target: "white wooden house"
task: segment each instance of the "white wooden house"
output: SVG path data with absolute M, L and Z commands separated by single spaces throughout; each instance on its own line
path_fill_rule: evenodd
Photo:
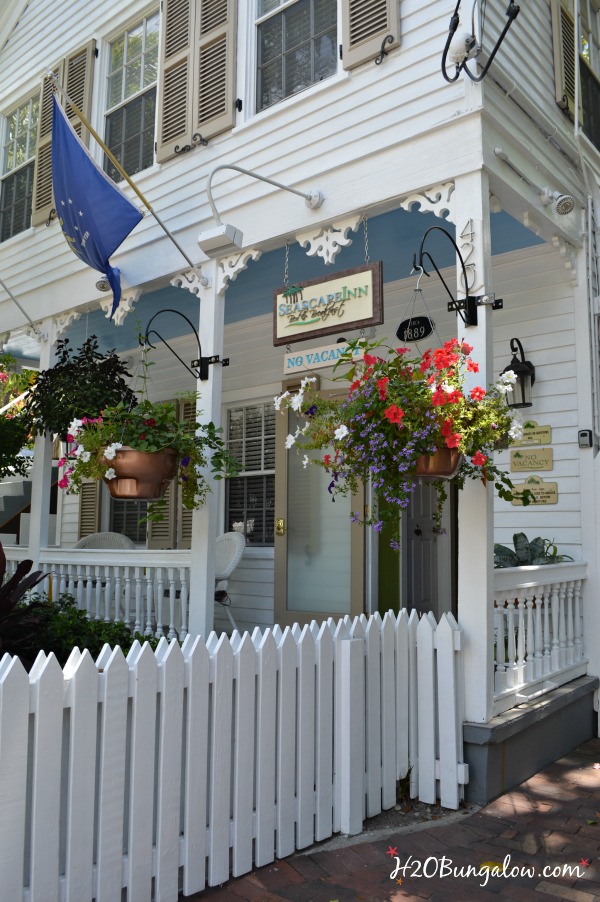
M 10 559 L 29 557 L 58 573 L 61 587 L 82 592 L 92 566 L 103 592 L 89 602 L 96 617 L 114 613 L 114 601 L 104 590 L 132 579 L 154 606 L 138 607 L 137 625 L 173 635 L 175 630 L 207 635 L 214 625 L 214 544 L 217 533 L 243 529 L 248 548 L 227 590 L 240 629 L 404 607 L 440 614 L 453 609 L 463 633 L 466 735 L 475 799 L 499 792 L 498 757 L 509 742 L 523 742 L 508 782 L 597 732 L 597 680 L 600 664 L 596 501 L 600 436 L 599 300 L 596 225 L 599 215 L 600 14 L 594 0 L 574 0 L 533 0 L 523 5 L 482 82 L 443 79 L 441 61 L 454 4 L 433 0 L 162 0 L 161 4 L 139 0 L 7 0 L 0 12 L 0 276 L 44 336 L 39 342 L 22 312 L 0 288 L 0 330 L 7 350 L 44 368 L 51 363 L 56 337 L 68 337 L 75 347 L 91 333 L 138 366 L 137 334 L 159 310 L 177 309 L 198 325 L 203 354 L 229 358 L 229 366 L 212 365 L 208 381 L 196 383 L 164 345 L 156 342 L 151 389 L 156 400 L 198 388 L 198 409 L 224 427 L 232 448 L 243 460 L 242 475 L 226 487 L 216 487 L 205 509 L 188 516 L 171 496 L 169 519 L 147 534 L 138 528 L 139 511 L 132 502 L 113 504 L 102 486 L 91 485 L 85 495 L 51 498 L 52 437 L 36 440 L 30 504 L 13 502 L 11 520 L 1 523 Z M 395 556 L 350 523 L 342 505 L 333 506 L 284 449 L 272 401 L 292 373 L 283 346 L 273 344 L 273 291 L 285 283 L 315 279 L 365 263 L 383 260 L 384 316 L 369 332 L 393 341 L 399 322 L 411 313 L 431 315 L 441 341 L 458 334 L 474 346 L 482 383 L 492 381 L 511 360 L 510 339 L 519 337 L 536 375 L 528 418 L 543 428 L 552 468 L 525 472 L 548 484 L 544 503 L 519 508 L 493 497 L 493 489 L 470 484 L 446 510 L 447 536 L 434 536 L 424 492 L 403 523 L 403 551 Z M 202 281 L 148 214 L 111 259 L 122 272 L 123 299 L 113 322 L 96 273 L 73 256 L 52 213 L 47 83 L 41 84 L 49 67 L 55 71 L 206 279 Z M 502 298 L 502 309 L 479 305 L 477 325 L 465 327 L 434 272 L 415 297 L 413 258 L 427 229 L 438 224 L 452 232 L 468 269 L 471 295 Z M 509 543 L 516 531 L 553 540 L 574 564 L 494 575 L 493 542 Z M 130 533 L 137 551 L 82 554 L 71 549 L 82 535 L 104 530 Z M 198 357 L 196 342 L 182 318 L 164 311 L 155 325 L 185 361 Z M 244 237 L 214 259 L 198 246 L 216 225 L 214 211 Z M 447 282 L 464 295 L 453 247 L 437 234 L 429 247 Z M 487 3 L 481 60 L 486 61 L 506 20 L 504 2 Z M 345 330 L 338 336 L 292 344 L 295 357 L 359 333 Z M 318 207 L 263 178 L 303 193 L 322 192 Z M 550 626 L 545 629 L 533 596 L 544 599 Z M 323 387 L 331 386 L 331 367 L 318 370 Z M 22 487 L 4 485 L 3 495 L 17 497 Z M 534 716 L 530 699 L 548 699 Z M 90 140 L 90 150 L 100 163 L 104 153 Z M 509 468 L 512 453 L 504 451 L 497 460 Z M 521 716 L 502 714 L 519 703 Z

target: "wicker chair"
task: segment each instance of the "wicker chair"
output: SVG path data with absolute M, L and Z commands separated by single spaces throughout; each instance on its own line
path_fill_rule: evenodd
M 128 537 L 122 534 L 114 532 L 97 532 L 84 537 L 77 542 L 73 548 L 78 549 L 133 549 L 136 547 L 133 541 Z
M 236 622 L 230 610 L 231 601 L 227 593 L 227 587 L 229 579 L 240 562 L 243 555 L 246 542 L 244 534 L 240 532 L 228 532 L 217 537 L 216 542 L 215 571 L 215 601 L 221 604 L 225 611 L 233 628 L 238 629 Z

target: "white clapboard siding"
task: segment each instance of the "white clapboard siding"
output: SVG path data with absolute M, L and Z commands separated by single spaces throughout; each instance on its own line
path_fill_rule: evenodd
M 165 219 L 191 247 L 198 233 L 198 224 L 211 218 L 205 191 L 189 191 L 189 184 L 200 185 L 216 165 L 227 159 L 290 184 L 338 178 L 344 165 L 357 163 L 371 176 L 368 193 L 359 178 L 358 185 L 372 201 L 414 189 L 407 166 L 398 166 L 394 153 L 400 126 L 407 155 L 412 139 L 428 128 L 452 121 L 464 111 L 464 85 L 446 85 L 439 74 L 439 50 L 447 34 L 448 16 L 435 1 L 402 0 L 401 45 L 386 57 L 385 66 L 365 65 L 345 74 L 340 61 L 336 75 L 255 115 L 254 99 L 241 76 L 238 85 L 244 109 L 237 117 L 237 127 L 211 139 L 207 147 L 184 154 L 164 166 L 154 166 L 138 175 L 137 182 Z M 26 7 L 9 39 L 0 52 L 0 63 L 3 72 L 2 109 L 9 109 L 36 88 L 40 76 L 53 62 L 94 35 L 102 54 L 108 41 L 147 12 L 147 5 L 139 0 L 85 4 L 72 0 L 33 0 Z M 17 236 L 15 247 L 8 250 L 5 272 L 16 295 L 22 297 L 60 278 L 65 284 L 65 310 L 81 299 L 78 284 L 84 285 L 81 263 L 68 251 L 56 222 L 52 227 Z M 257 227 L 271 229 L 273 220 L 279 222 L 284 234 L 296 228 L 294 208 L 277 191 L 244 176 L 228 172 L 215 183 L 216 202 L 223 217 L 234 207 L 262 206 L 265 196 L 281 205 L 282 217 L 268 218 L 247 209 Z M 135 229 L 118 254 L 123 257 L 147 243 L 163 240 L 158 227 L 148 218 Z M 244 28 L 255 30 L 251 16 L 239 16 L 238 48 L 254 46 Z M 145 255 L 147 278 L 164 275 L 160 253 Z M 94 89 L 94 108 L 100 118 L 103 87 L 98 63 Z M 35 248 L 36 272 L 25 264 Z M 297 141 L 297 121 L 303 121 L 303 141 Z M 441 155 L 433 155 L 430 166 L 444 165 Z M 386 157 L 385 167 L 378 167 L 372 155 Z M 330 172 L 332 158 L 337 159 L 338 174 Z M 397 190 L 390 187 L 389 179 L 399 182 Z M 353 137 L 340 143 L 340 134 Z M 32 74 L 24 81 L 23 71 Z M 49 19 L 55 26 L 47 29 Z
M 41 652 L 28 676 L 18 659 L 5 655 L 0 664 L 0 885 L 10 902 L 110 902 L 116 898 L 177 902 L 181 876 L 185 895 L 219 884 L 339 832 L 360 833 L 364 819 L 396 804 L 396 783 L 411 771 L 419 774 L 420 798 L 458 808 L 467 776 L 462 756 L 460 628 L 445 614 L 438 627 L 431 614 L 419 621 L 404 611 L 373 616 L 249 633 L 185 639 L 183 645 L 162 638 L 155 652 L 135 641 L 126 659 L 118 648 L 104 647 L 96 663 L 87 651 L 73 650 L 63 671 L 53 656 Z M 406 717 L 412 705 L 419 714 L 415 720 Z

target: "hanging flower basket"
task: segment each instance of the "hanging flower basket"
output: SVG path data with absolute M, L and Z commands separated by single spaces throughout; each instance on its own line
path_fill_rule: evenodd
M 416 475 L 422 480 L 436 480 L 441 479 L 450 480 L 456 476 L 463 460 L 463 455 L 455 448 L 441 448 L 432 454 L 423 454 L 419 456 L 416 462 Z
M 128 446 L 118 449 L 112 462 L 103 458 L 109 473 L 111 467 L 115 474 L 113 478 L 103 478 L 112 497 L 118 499 L 158 500 L 164 496 L 169 484 L 177 473 L 178 458 L 175 450 L 167 448 L 161 451 L 151 452 L 138 451 Z

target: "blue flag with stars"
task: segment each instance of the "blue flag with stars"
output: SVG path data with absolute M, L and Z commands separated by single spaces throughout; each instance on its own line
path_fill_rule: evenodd
M 113 291 L 112 317 L 121 299 L 120 271 L 109 264 L 109 258 L 141 219 L 143 215 L 97 164 L 70 124 L 65 112 L 53 96 L 52 149 L 52 168 L 53 190 L 57 213 L 64 235 L 73 252 L 84 262 L 105 275 Z

